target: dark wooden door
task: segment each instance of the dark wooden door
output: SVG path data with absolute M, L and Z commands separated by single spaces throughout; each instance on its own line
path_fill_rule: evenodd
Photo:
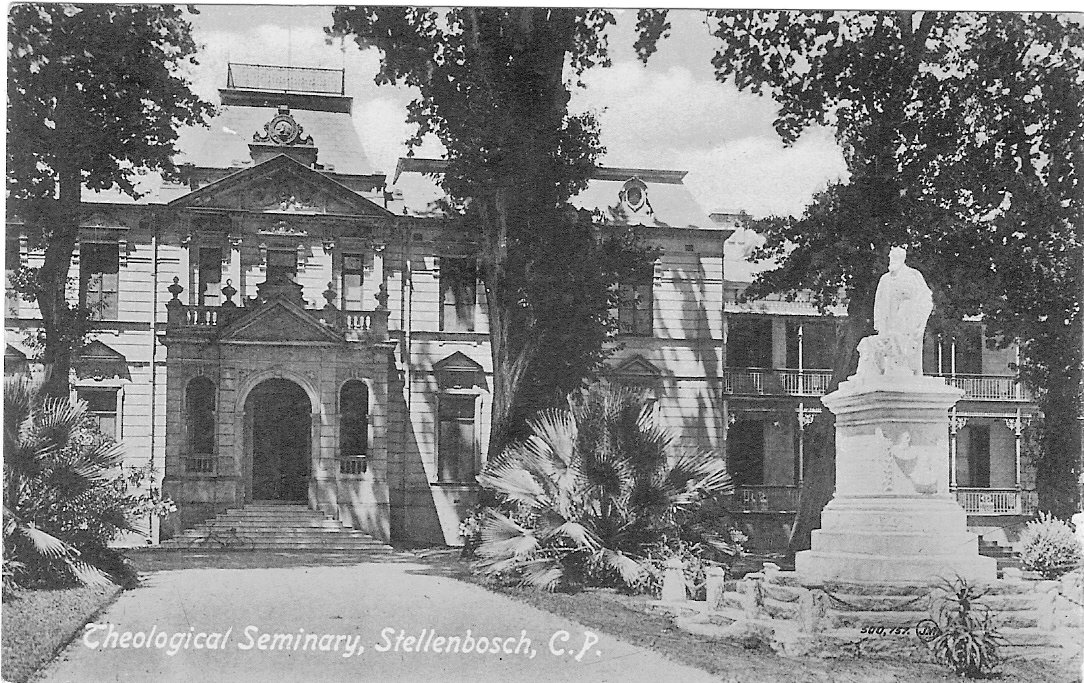
M 253 477 L 252 498 L 256 500 L 305 500 L 307 496 L 309 471 L 311 434 L 311 404 L 306 394 L 295 384 L 286 380 L 269 380 L 256 389 L 250 399 L 252 412 L 252 435 Z

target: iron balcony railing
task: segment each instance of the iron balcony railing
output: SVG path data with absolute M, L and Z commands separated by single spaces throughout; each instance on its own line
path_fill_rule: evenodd
M 954 490 L 957 501 L 969 515 L 980 516 L 1009 515 L 1020 515 L 1025 514 L 1022 492 L 1014 488 L 992 488 L 958 487 Z M 752 512 L 796 513 L 798 505 L 799 488 L 794 485 L 737 485 L 735 499 L 738 512 Z
M 831 370 L 813 370 L 750 368 L 726 368 L 723 373 L 723 392 L 730 395 L 819 397 L 827 393 L 832 374 Z M 996 375 L 931 375 L 943 378 L 947 384 L 964 389 L 964 400 L 1027 402 L 1031 400 L 1015 377 Z
M 958 374 L 949 376 L 941 375 L 949 385 L 965 390 L 964 399 L 994 401 L 1028 401 L 1029 399 L 1020 382 L 1014 376 L 984 375 L 962 375 Z
M 1017 515 L 1024 513 L 1021 492 L 1014 488 L 990 488 L 956 487 L 955 494 L 958 502 L 968 514 L 980 516 L 985 515 Z
M 791 485 L 738 485 L 735 498 L 739 511 L 746 512 L 760 512 L 793 513 L 797 511 L 799 490 L 797 486 Z
M 759 368 L 728 368 L 723 371 L 724 393 L 739 395 L 764 395 L 823 396 L 827 391 L 833 373 L 829 370 L 763 369 Z

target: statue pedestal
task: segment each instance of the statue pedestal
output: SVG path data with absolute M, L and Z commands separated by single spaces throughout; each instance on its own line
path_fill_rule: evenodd
M 836 492 L 822 512 L 822 529 L 812 531 L 811 549 L 796 554 L 796 573 L 802 583 L 924 584 L 958 575 L 977 583 L 996 579 L 996 560 L 978 555 L 977 537 L 966 530 L 966 514 L 949 490 L 948 411 L 964 393 L 932 377 L 854 376 L 821 400 L 836 417 Z

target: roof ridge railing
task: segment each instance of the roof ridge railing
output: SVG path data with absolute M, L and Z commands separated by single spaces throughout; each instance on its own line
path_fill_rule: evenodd
M 319 94 L 343 96 L 345 92 L 345 69 L 257 64 L 249 63 L 229 62 L 227 66 L 227 88 L 236 89 Z

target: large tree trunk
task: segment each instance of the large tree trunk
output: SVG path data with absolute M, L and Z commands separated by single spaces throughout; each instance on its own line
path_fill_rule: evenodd
M 1080 510 L 1081 494 L 1079 479 L 1082 469 L 1081 457 L 1080 396 L 1080 372 L 1058 376 L 1051 372 L 1050 383 L 1038 404 L 1044 415 L 1044 428 L 1041 437 L 1041 456 L 1036 464 L 1036 482 L 1039 509 L 1064 519 L 1068 518 Z
M 821 510 L 831 500 L 835 486 L 835 441 L 834 416 L 825 408 L 815 419 L 806 431 L 803 485 L 799 493 L 799 504 L 788 547 L 788 555 L 810 548 L 811 530 L 821 527 Z M 834 391 L 842 381 L 855 372 L 858 361 L 857 347 L 860 340 L 872 332 L 873 292 L 871 287 L 853 294 L 848 304 L 848 317 L 836 320 L 836 340 L 833 356 L 833 372 L 828 391 Z
M 57 159 L 59 186 L 59 198 L 56 202 L 47 200 L 32 219 L 46 224 L 41 226 L 46 242 L 43 265 L 37 273 L 38 283 L 37 301 L 42 317 L 45 336 L 45 344 L 41 358 L 45 371 L 43 390 L 49 396 L 66 399 L 70 396 L 69 375 L 74 350 L 83 337 L 77 309 L 73 309 L 67 302 L 66 292 L 71 260 L 78 237 L 80 217 L 82 173 L 69 145 L 62 145 Z M 58 124 L 58 136 L 64 139 L 62 127 Z
M 567 199 L 556 192 L 553 152 L 557 132 L 563 124 L 567 110 L 568 94 L 563 81 L 564 60 L 568 51 L 568 14 L 535 8 L 519 8 L 515 26 L 507 25 L 500 31 L 472 10 L 473 45 L 493 98 L 507 113 L 514 135 L 501 141 L 507 147 L 512 171 L 505 184 L 489 197 L 476 197 L 484 250 L 480 260 L 486 283 L 494 379 L 489 454 L 491 458 L 503 449 L 516 427 L 514 419 L 521 382 L 536 353 L 539 330 L 529 306 L 528 272 L 532 240 L 546 229 L 546 223 Z M 515 32 L 517 39 L 510 63 L 495 57 L 510 38 L 504 31 Z

